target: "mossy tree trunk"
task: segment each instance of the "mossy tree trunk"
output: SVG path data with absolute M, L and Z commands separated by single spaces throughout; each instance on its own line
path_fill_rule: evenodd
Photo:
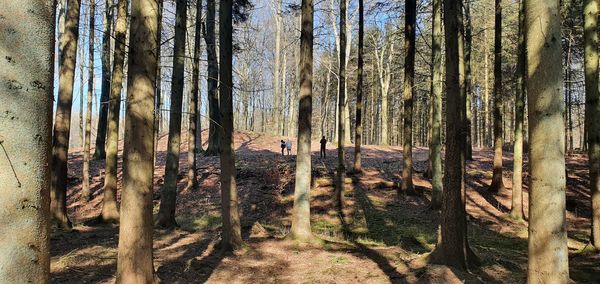
M 442 145 L 441 141 L 442 115 L 442 42 L 443 38 L 442 29 L 442 13 L 442 0 L 433 0 L 432 47 L 432 79 L 431 83 L 432 105 L 432 124 L 430 150 L 430 159 L 432 167 L 431 184 L 432 182 L 432 193 L 431 208 L 435 210 L 441 209 L 442 203 L 442 188 L 443 190 L 442 178 L 443 174 L 442 169 L 442 162 L 441 151 Z

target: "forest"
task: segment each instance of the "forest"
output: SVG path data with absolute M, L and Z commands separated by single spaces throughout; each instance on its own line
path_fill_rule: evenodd
M 600 89 L 598 23 L 600 0 L 28 0 L 0 0 L 0 283 L 600 283 Z

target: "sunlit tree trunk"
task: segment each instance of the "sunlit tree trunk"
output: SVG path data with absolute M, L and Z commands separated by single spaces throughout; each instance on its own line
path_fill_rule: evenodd
M 415 194 L 416 192 L 414 188 L 412 179 L 413 167 L 412 153 L 413 135 L 413 119 L 414 83 L 415 65 L 416 13 L 416 0 L 405 0 L 405 29 L 404 33 L 405 39 L 405 55 L 404 78 L 404 82 L 403 105 L 404 109 L 403 124 L 403 164 L 401 188 L 402 191 L 409 194 Z
M 0 41 L 2 45 L 0 52 L 3 64 L 0 70 L 0 147 L 0 195 L 0 233 L 0 281 L 7 283 L 48 283 L 50 274 L 50 256 L 49 252 L 50 224 L 49 203 L 50 171 L 52 118 L 55 33 L 55 1 L 41 0 L 30 0 L 26 1 L 3 1 L 0 11 Z
M 503 6 L 502 0 L 495 0 L 495 33 L 494 56 L 494 92 L 493 96 L 494 102 L 493 118 L 494 146 L 493 172 L 492 181 L 490 185 L 490 191 L 495 193 L 504 189 L 503 176 L 503 163 L 502 159 L 503 145 L 503 127 L 502 108 L 503 104 L 502 91 L 502 4 Z
M 464 57 L 465 63 L 465 81 L 466 103 L 467 134 L 466 139 L 466 160 L 472 160 L 472 137 L 471 133 L 472 127 L 472 116 L 473 118 L 472 109 L 473 86 L 472 77 L 472 30 L 473 28 L 471 18 L 471 0 L 464 2 L 465 24 L 465 53 Z
M 359 0 L 359 21 L 358 44 L 358 60 L 357 81 L 356 94 L 357 92 L 356 103 L 355 132 L 355 148 L 353 169 L 356 173 L 362 171 L 361 146 L 363 134 L 363 124 L 362 120 L 363 102 L 363 67 L 364 63 L 363 56 L 364 49 L 363 45 L 364 37 L 364 0 Z
M 274 104 L 273 119 L 277 126 L 275 130 L 277 135 L 279 135 L 283 132 L 282 125 L 282 117 L 284 105 L 284 96 L 281 91 L 281 43 L 283 23 L 282 22 L 281 10 L 282 0 L 274 0 L 275 20 L 275 43 L 273 75 L 273 100 Z M 285 72 L 283 72 L 283 76 L 285 79 Z M 285 67 L 285 59 L 283 63 Z
M 99 110 L 99 115 L 97 125 L 97 134 L 96 136 L 94 158 L 97 159 L 104 159 L 106 155 L 105 148 L 107 130 L 108 108 L 110 93 L 111 75 L 110 71 L 111 63 L 110 53 L 112 37 L 111 39 L 113 16 L 112 10 L 113 8 L 113 0 L 105 0 L 105 9 L 103 17 L 102 55 L 102 71 L 101 92 Z
M 156 0 L 133 0 L 131 4 L 131 18 L 130 25 L 127 80 L 127 96 L 123 158 L 123 184 L 120 223 L 119 232 L 116 283 L 154 283 L 153 252 L 152 199 L 153 193 L 154 109 L 155 83 L 157 71 L 156 51 L 157 47 L 156 33 L 158 28 L 158 4 Z
M 338 162 L 337 169 L 336 192 L 336 200 L 339 213 L 341 214 L 344 202 L 345 172 L 346 171 L 345 166 L 345 125 L 344 121 L 345 115 L 345 105 L 346 101 L 345 94 L 346 59 L 346 48 L 339 48 L 339 70 L 338 91 L 339 95 L 338 100 L 338 133 L 337 137 L 338 143 Z M 342 47 L 346 45 L 346 1 L 342 0 L 340 3 L 340 21 L 339 19 L 340 27 L 340 46 Z
M 441 14 L 442 4 L 442 0 L 433 0 L 432 4 L 433 6 L 432 44 L 432 79 L 431 83 L 432 103 L 432 122 L 430 152 L 430 158 L 432 166 L 432 173 L 431 177 L 432 189 L 432 193 L 431 208 L 435 210 L 441 209 L 442 203 L 442 178 L 443 174 L 442 169 L 442 160 L 441 153 L 442 143 L 441 139 L 442 117 L 442 44 L 443 37 L 442 28 L 442 18 Z
M 94 42 L 95 32 L 94 34 L 95 26 L 95 2 L 90 0 L 89 11 L 89 21 L 88 58 L 88 85 L 86 103 L 86 111 L 84 143 L 83 166 L 83 174 L 81 195 L 80 198 L 85 201 L 89 200 L 91 196 L 90 187 L 89 165 L 90 161 L 91 126 L 93 94 L 94 92 Z
M 202 1 L 200 0 L 196 4 L 195 34 L 194 43 L 192 74 L 192 82 L 189 109 L 190 113 L 189 118 L 188 149 L 187 157 L 188 167 L 188 171 L 187 175 L 188 179 L 187 189 L 197 190 L 198 186 L 196 170 L 196 163 L 197 145 L 196 140 L 197 136 L 197 132 L 201 131 L 198 124 L 199 108 L 198 110 L 199 94 L 199 65 L 201 53 L 201 37 L 202 15 Z

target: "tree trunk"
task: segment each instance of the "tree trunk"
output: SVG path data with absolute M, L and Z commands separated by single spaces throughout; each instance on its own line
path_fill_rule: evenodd
M 589 168 L 591 191 L 592 215 L 592 243 L 598 251 L 600 248 L 600 126 L 598 122 L 600 119 L 600 94 L 598 88 L 598 36 L 596 32 L 598 27 L 599 0 L 586 0 L 584 4 L 585 30 L 584 28 L 585 51 L 585 75 L 586 107 L 585 122 L 588 136 L 587 136 L 589 163 Z
M 518 57 L 516 79 L 515 102 L 515 123 L 514 134 L 513 169 L 512 205 L 509 214 L 513 219 L 523 221 L 523 216 L 522 179 L 523 155 L 523 125 L 525 108 L 526 82 L 525 67 L 528 65 L 526 61 L 527 57 L 526 52 L 524 27 L 525 23 L 525 14 L 524 5 L 526 0 L 519 1 L 519 23 L 518 46 Z
M 489 147 L 491 138 L 490 135 L 490 113 L 489 108 L 490 104 L 489 85 L 489 72 L 490 74 L 489 65 L 489 59 L 488 40 L 487 25 L 485 25 L 483 30 L 484 36 L 484 89 L 483 102 L 482 102 L 484 109 L 483 120 L 483 144 L 487 147 Z M 484 18 L 487 18 L 486 14 L 484 9 Z
M 478 264 L 478 260 L 469 247 L 467 236 L 467 228 L 465 202 L 465 162 L 466 124 L 466 106 L 464 74 L 463 47 L 462 0 L 446 0 L 444 4 L 444 16 L 446 51 L 446 81 L 447 93 L 446 114 L 447 118 L 446 129 L 446 143 L 444 177 L 444 194 L 438 241 L 437 246 L 430 256 L 432 262 L 438 263 L 465 269 Z
M 205 38 L 207 49 L 207 71 L 208 75 L 207 82 L 207 86 L 209 113 L 209 128 L 208 147 L 206 151 L 206 155 L 211 156 L 218 155 L 220 147 L 220 130 L 219 130 L 221 123 L 220 118 L 218 86 L 219 74 L 219 64 L 217 60 L 215 24 L 216 24 L 215 0 L 207 0 L 206 29 Z
M 184 86 L 184 74 L 185 54 L 186 36 L 187 0 L 176 0 L 176 16 L 175 31 L 174 54 L 171 87 L 171 94 L 167 159 L 165 167 L 165 172 L 164 183 L 161 192 L 161 200 L 158 216 L 157 214 L 155 225 L 159 227 L 170 228 L 177 226 L 175 215 L 177 188 L 178 179 L 181 137 L 182 105 Z
M 220 48 L 219 59 L 220 65 L 220 86 L 219 90 L 220 102 L 220 111 L 222 126 L 220 129 L 222 143 L 220 160 L 221 170 L 221 194 L 223 229 L 221 247 L 225 250 L 235 250 L 241 248 L 242 244 L 240 219 L 238 207 L 238 201 L 236 181 L 235 157 L 233 136 L 234 132 L 233 125 L 233 102 L 232 57 L 233 48 L 232 35 L 233 31 L 232 24 L 232 0 L 221 0 L 219 7 L 219 28 L 220 34 L 219 38 Z
M 465 81 L 466 103 L 466 115 L 467 123 L 466 128 L 467 132 L 466 139 L 466 151 L 465 155 L 467 160 L 473 160 L 472 155 L 472 137 L 471 133 L 472 127 L 472 103 L 471 101 L 473 93 L 472 72 L 472 32 L 471 9 L 471 0 L 464 2 L 465 22 L 465 58 L 464 56 L 465 64 Z
M 566 195 L 564 142 L 564 102 L 562 96 L 563 80 L 562 67 L 561 26 L 558 1 L 534 0 L 526 0 L 526 33 L 528 74 L 527 87 L 529 118 L 530 164 L 531 176 L 529 206 L 528 283 L 568 283 L 569 277 L 566 219 Z
M 353 168 L 354 172 L 362 172 L 361 157 L 361 146 L 363 134 L 362 112 L 363 108 L 363 67 L 364 63 L 363 59 L 364 21 L 364 0 L 359 0 L 359 22 L 358 45 L 358 58 L 357 81 L 356 94 L 357 92 L 356 105 L 355 130 L 355 138 L 354 140 L 355 146 L 354 163 Z
M 281 47 L 281 37 L 283 21 L 281 14 L 281 8 L 282 0 L 275 0 L 275 25 L 276 23 L 275 32 L 275 45 L 274 58 L 273 93 L 273 100 L 274 104 L 273 119 L 277 126 L 274 130 L 276 135 L 281 135 L 283 130 L 281 126 L 282 117 L 284 105 L 284 95 L 281 94 Z M 285 79 L 285 70 L 283 76 Z M 285 59 L 283 63 L 285 67 Z M 285 83 L 283 86 L 285 87 Z
M 345 48 L 339 48 L 339 73 L 338 88 L 339 92 L 338 103 L 338 133 L 337 137 L 338 143 L 338 161 L 336 187 L 336 200 L 339 214 L 342 214 L 343 204 L 344 204 L 345 170 L 346 172 L 345 165 L 345 125 L 344 121 L 345 117 L 345 106 L 346 100 L 345 96 L 346 50 Z M 346 1 L 342 0 L 340 3 L 340 47 L 344 47 L 346 44 Z
M 201 53 L 201 40 L 202 12 L 202 0 L 198 0 L 196 7 L 195 32 L 193 57 L 192 76 L 192 82 L 189 109 L 190 113 L 189 118 L 188 149 L 187 157 L 188 167 L 187 177 L 188 177 L 187 189 L 193 190 L 197 190 L 198 186 L 196 170 L 196 155 L 197 151 L 196 144 L 197 132 L 201 131 L 198 127 L 197 123 L 199 120 L 197 119 L 199 112 L 198 106 L 199 96 L 199 65 Z
M 113 0 L 105 0 L 105 12 L 103 18 L 102 56 L 102 76 L 101 91 L 97 129 L 97 133 L 96 137 L 94 159 L 104 159 L 106 155 L 105 147 L 107 130 L 107 125 L 110 91 L 111 75 L 110 71 L 111 63 L 110 55 L 111 43 L 111 33 L 113 18 L 112 8 L 113 4 Z
M 493 115 L 494 149 L 493 172 L 492 181 L 489 188 L 491 192 L 496 193 L 504 189 L 503 176 L 503 163 L 502 158 L 503 146 L 502 107 L 503 103 L 502 92 L 502 4 L 503 6 L 502 0 L 495 0 L 495 29 L 494 60 L 494 111 Z
M 405 10 L 406 14 L 404 35 L 405 39 L 405 55 L 404 78 L 404 84 L 403 105 L 404 109 L 403 124 L 403 162 L 401 191 L 410 194 L 417 194 L 414 188 L 412 179 L 413 167 L 412 153 L 413 135 L 412 126 L 413 128 L 413 111 L 414 91 L 415 57 L 415 42 L 416 34 L 415 30 L 416 20 L 416 0 L 405 0 Z
M 156 96 L 155 97 L 154 129 L 154 155 L 153 159 L 155 167 L 156 165 L 156 159 L 158 152 L 158 147 L 160 135 L 161 126 L 162 118 L 162 105 L 163 105 L 161 93 L 162 88 L 161 83 L 162 80 L 161 71 L 162 30 L 163 6 L 163 0 L 157 0 L 158 4 L 158 15 L 157 46 L 156 54 L 157 60 L 157 71 L 155 87 Z
M 0 13 L 1 24 L 0 39 L 2 46 L 0 53 L 3 63 L 0 73 L 0 146 L 1 157 L 0 162 L 0 192 L 4 193 L 0 201 L 0 241 L 2 247 L 0 257 L 0 280 L 6 283 L 49 283 L 50 259 L 49 246 L 50 224 L 49 203 L 50 163 L 52 120 L 55 33 L 55 1 L 37 1 L 4 1 Z M 70 28 L 65 34 L 74 31 Z
M 153 190 L 154 110 L 155 81 L 157 73 L 157 59 L 156 61 L 158 18 L 158 4 L 156 0 L 133 0 L 131 4 L 130 40 L 128 56 L 127 100 L 126 109 L 123 160 L 123 182 L 121 214 L 119 232 L 116 283 L 154 283 L 152 254 L 153 248 L 152 203 Z
M 60 39 L 60 44 L 64 47 L 59 59 L 59 63 L 60 69 L 58 99 L 55 116 L 55 122 L 53 133 L 52 163 L 50 168 L 52 169 L 51 189 L 50 193 L 51 197 L 51 214 L 58 225 L 63 229 L 70 229 L 72 225 L 68 217 L 66 209 L 67 167 L 67 163 L 70 133 L 71 111 L 73 96 L 74 70 L 76 62 L 76 58 L 79 29 L 80 0 L 67 0 L 68 4 L 65 25 L 65 31 Z
M 128 0 L 118 0 L 116 25 L 115 32 L 115 39 L 114 58 L 111 82 L 111 88 L 109 105 L 108 122 L 106 163 L 104 193 L 101 219 L 105 222 L 119 222 L 119 213 L 117 207 L 116 198 L 118 175 L 117 176 L 118 160 L 118 142 L 120 113 L 121 95 L 124 67 L 126 34 L 127 24 L 127 14 Z
M 90 157 L 91 129 L 92 107 L 94 88 L 94 59 L 95 15 L 95 2 L 90 0 L 89 9 L 89 23 L 88 56 L 88 77 L 86 113 L 84 146 L 83 163 L 83 172 L 82 187 L 80 199 L 86 201 L 91 198 L 89 169 Z
M 442 29 L 442 0 L 433 0 L 432 47 L 432 79 L 431 83 L 432 103 L 432 122 L 430 152 L 430 158 L 432 166 L 432 173 L 431 177 L 432 189 L 432 193 L 431 208 L 435 210 L 441 209 L 443 192 L 442 178 L 443 174 L 442 169 L 442 161 L 441 152 L 442 144 L 441 140 L 442 116 L 442 43 L 443 38 Z

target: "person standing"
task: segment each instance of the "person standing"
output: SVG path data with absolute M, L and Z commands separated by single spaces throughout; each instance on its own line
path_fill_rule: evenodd
M 279 141 L 282 143 L 280 145 L 281 149 L 281 153 L 282 157 L 284 155 L 284 151 L 286 147 L 287 143 L 283 140 Z
M 287 150 L 287 154 L 288 156 L 291 155 L 292 143 L 292 142 L 288 140 L 285 145 Z
M 324 135 L 323 137 L 322 135 L 322 139 L 320 141 L 320 157 L 322 158 L 326 158 L 326 148 L 327 140 Z

